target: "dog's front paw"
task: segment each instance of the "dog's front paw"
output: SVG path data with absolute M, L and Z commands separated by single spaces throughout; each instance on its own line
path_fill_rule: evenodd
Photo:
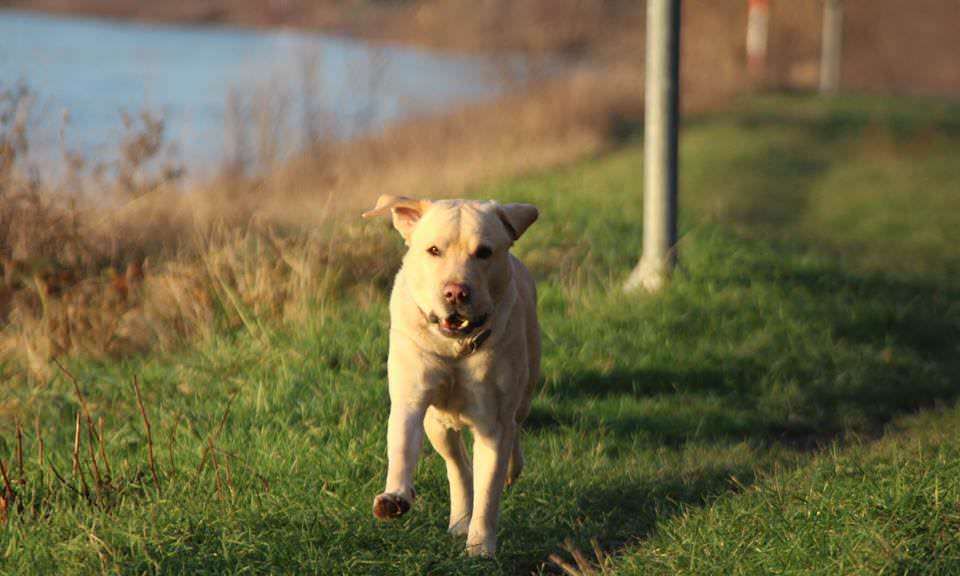
M 451 535 L 458 536 L 467 536 L 470 522 L 470 515 L 464 516 L 458 519 L 451 519 L 449 524 L 448 531 Z
M 411 501 L 399 494 L 391 493 L 383 493 L 375 497 L 373 505 L 373 513 L 376 518 L 385 520 L 390 519 L 397 518 L 408 512 L 411 507 Z
M 490 537 L 468 537 L 466 548 L 467 554 L 472 557 L 477 557 L 494 558 L 496 550 L 496 538 L 492 536 Z

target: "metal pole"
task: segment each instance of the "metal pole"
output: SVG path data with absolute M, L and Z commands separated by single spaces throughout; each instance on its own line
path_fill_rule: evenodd
M 661 289 L 669 277 L 676 260 L 675 246 L 677 239 L 677 199 L 679 87 L 679 67 L 681 0 L 647 0 L 647 17 L 645 109 L 643 249 L 640 261 L 626 282 L 625 289 L 630 291 L 641 287 L 652 292 Z
M 834 94 L 839 91 L 841 75 L 841 57 L 843 38 L 843 5 L 842 0 L 824 0 L 824 5 L 820 73 L 820 94 Z

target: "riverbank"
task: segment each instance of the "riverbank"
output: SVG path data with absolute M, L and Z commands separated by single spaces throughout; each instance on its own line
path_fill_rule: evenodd
M 168 2 L 140 2 L 133 0 L 0 0 L 0 6 L 59 14 L 193 25 L 231 25 L 257 27 L 291 27 L 454 51 L 511 52 L 576 56 L 595 62 L 642 62 L 644 31 L 644 3 L 627 0 L 530 0 L 477 2 L 470 0 L 412 0 L 397 2 L 353 1 L 255 0 L 172 0 Z M 956 18 L 954 5 L 940 0 L 893 0 L 851 1 L 846 2 L 843 87 L 858 91 L 950 95 L 960 94 L 960 67 L 955 66 L 955 55 L 960 53 L 960 39 L 947 24 Z M 815 87 L 820 29 L 820 4 L 815 2 L 773 2 L 771 9 L 771 27 L 766 82 L 773 86 L 802 89 Z M 716 2 L 709 0 L 693 0 L 684 4 L 684 52 L 709 52 L 717 59 L 733 58 L 743 67 L 747 2 Z M 685 58 L 685 70 L 706 65 L 695 58 Z
M 168 2 L 140 2 L 129 0 L 5 0 L 0 6 L 58 14 L 192 25 L 229 25 L 253 27 L 290 27 L 356 36 L 365 39 L 406 43 L 450 50 L 577 52 L 595 45 L 602 37 L 602 30 L 618 32 L 629 27 L 636 29 L 642 26 L 642 9 L 634 3 L 614 2 L 608 7 L 599 2 L 580 2 L 568 0 L 509 2 L 390 2 L 321 0 L 315 3 L 298 0 L 213 0 L 198 2 L 191 0 L 172 0 Z

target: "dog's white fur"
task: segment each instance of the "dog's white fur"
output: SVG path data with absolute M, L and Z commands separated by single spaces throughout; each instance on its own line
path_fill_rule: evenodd
M 494 556 L 497 542 L 496 528 L 503 487 L 517 479 L 524 464 L 518 429 L 528 414 L 533 387 L 539 377 L 540 341 L 534 282 L 526 267 L 507 250 L 539 216 L 532 205 L 454 200 L 432 201 L 381 195 L 375 208 L 363 217 L 389 212 L 409 248 L 392 290 L 388 375 L 391 406 L 388 427 L 388 470 L 385 491 L 374 499 L 374 514 L 386 519 L 404 514 L 414 501 L 413 475 L 418 460 L 424 431 L 435 449 L 445 459 L 450 489 L 450 533 L 467 536 L 466 548 L 470 555 Z M 444 332 L 444 318 L 455 312 L 461 317 L 484 322 L 467 334 Z M 451 281 L 470 288 L 469 302 L 452 306 L 442 293 Z M 460 432 L 465 425 L 475 436 L 472 466 Z M 486 332 L 486 336 L 476 348 L 476 335 Z

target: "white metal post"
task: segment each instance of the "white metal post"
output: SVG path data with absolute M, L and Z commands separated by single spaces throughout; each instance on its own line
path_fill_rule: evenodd
M 680 35 L 681 0 L 647 0 L 647 17 L 645 109 L 643 236 L 643 247 L 640 261 L 626 282 L 625 289 L 629 291 L 641 287 L 649 291 L 657 291 L 663 287 L 671 272 L 676 260 L 675 246 L 677 239 L 677 197 Z
M 769 0 L 748 0 L 748 14 L 746 40 L 747 61 L 749 73 L 753 81 L 761 81 L 765 76 L 767 61 L 769 20 Z
M 839 91 L 841 76 L 841 58 L 843 38 L 843 0 L 824 0 L 824 10 L 822 28 L 822 38 L 820 72 L 820 93 L 825 94 L 833 94 Z

